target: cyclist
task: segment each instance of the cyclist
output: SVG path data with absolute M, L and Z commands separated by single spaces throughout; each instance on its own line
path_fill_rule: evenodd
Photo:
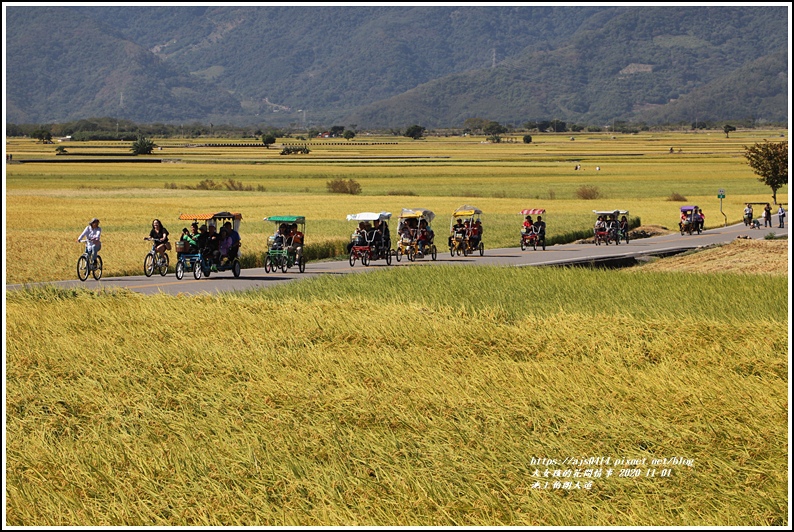
M 101 237 L 101 229 L 99 225 L 100 222 L 98 218 L 93 218 L 77 239 L 78 244 L 85 238 L 86 250 L 89 254 L 90 262 L 90 266 L 94 266 L 96 262 L 96 258 L 98 253 L 101 248 L 100 235 Z
M 534 225 L 534 229 L 538 234 L 538 239 L 545 247 L 545 242 L 546 222 L 542 220 L 542 218 L 539 214 L 536 221 Z
M 169 233 L 167 229 L 163 227 L 159 219 L 154 219 L 152 222 L 152 228 L 148 238 L 153 240 L 156 252 L 160 255 L 163 255 L 166 251 L 171 249 L 171 245 L 168 239 Z

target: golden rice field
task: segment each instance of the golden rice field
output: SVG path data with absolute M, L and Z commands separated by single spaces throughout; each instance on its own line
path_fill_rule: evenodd
M 145 296 L 125 291 L 35 289 L 7 292 L 6 437 L 7 524 L 17 526 L 572 526 L 783 526 L 787 525 L 788 341 L 787 276 L 719 273 L 584 270 L 569 268 L 439 268 L 384 269 L 364 276 L 323 277 L 265 291 L 209 296 Z
M 273 231 L 261 218 L 288 213 L 307 216 L 307 244 L 314 257 L 338 254 L 348 240 L 353 224 L 345 220 L 347 213 L 386 210 L 397 216 L 402 208 L 424 207 L 436 212 L 435 233 L 447 234 L 453 208 L 470 203 L 484 210 L 484 242 L 489 248 L 514 246 L 522 208 L 545 208 L 550 239 L 591 228 L 592 210 L 625 209 L 646 224 L 676 226 L 680 201 L 669 200 L 676 193 L 704 209 L 707 227 L 740 221 L 744 201 L 771 201 L 771 191 L 757 180 L 742 155 L 742 146 L 778 137 L 787 131 L 736 131 L 728 138 L 720 131 L 692 133 L 648 133 L 633 135 L 586 134 L 534 134 L 531 145 L 519 142 L 485 143 L 482 137 L 438 137 L 416 142 L 402 137 L 364 137 L 353 142 L 312 142 L 309 155 L 280 156 L 279 149 L 259 147 L 226 148 L 198 147 L 173 139 L 162 140 L 152 156 L 172 162 L 155 163 L 61 162 L 83 156 L 102 161 L 101 153 L 120 156 L 129 152 L 129 143 L 65 143 L 68 155 L 55 157 L 53 145 L 43 145 L 28 139 L 8 139 L 7 150 L 18 161 L 40 157 L 54 162 L 6 165 L 6 232 L 7 282 L 16 283 L 73 278 L 75 262 L 83 248 L 74 241 L 92 217 L 100 218 L 103 231 L 103 255 L 106 276 L 140 274 L 147 245 L 143 240 L 155 217 L 177 235 L 186 223 L 178 220 L 180 213 L 229 210 L 242 213 L 243 266 L 258 266 L 265 249 L 265 236 Z M 332 179 L 354 179 L 362 185 L 361 195 L 330 194 L 325 184 Z M 219 185 L 232 181 L 253 190 L 189 190 L 207 179 Z M 581 186 L 596 187 L 602 198 L 587 201 L 576 196 Z M 726 189 L 722 215 L 716 191 Z M 787 203 L 787 190 L 780 190 L 778 200 Z
M 12 526 L 698 526 L 786 527 L 789 523 L 789 293 L 787 241 L 737 242 L 628 269 L 453 267 L 379 269 L 360 276 L 318 277 L 264 290 L 209 296 L 146 296 L 124 290 L 30 288 L 5 292 L 6 524 Z M 744 201 L 768 201 L 770 194 L 744 163 L 740 147 L 779 133 L 757 132 L 621 135 L 533 135 L 533 144 L 483 144 L 480 139 L 444 138 L 357 146 L 317 145 L 308 156 L 284 158 L 273 148 L 193 148 L 162 141 L 171 163 L 30 163 L 6 165 L 6 282 L 71 278 L 81 247 L 73 241 L 93 215 L 102 219 L 106 275 L 140 274 L 150 220 L 156 216 L 177 234 L 179 212 L 232 209 L 243 213 L 242 237 L 249 262 L 264 251 L 265 215 L 304 214 L 310 243 L 342 247 L 352 226 L 343 218 L 350 212 L 422 207 L 437 211 L 436 232 L 444 232 L 453 208 L 471 202 L 485 211 L 487 247 L 510 246 L 523 207 L 546 207 L 550 237 L 590 227 L 593 209 L 627 208 L 645 224 L 675 226 L 679 203 L 667 199 L 674 192 L 703 207 L 709 227 L 720 223 L 718 188 L 726 189 L 724 208 L 730 224 L 739 221 Z M 18 159 L 53 155 L 54 148 L 12 138 L 6 148 Z M 254 191 L 206 191 L 164 187 L 193 186 L 204 179 L 240 181 Z M 333 178 L 356 179 L 364 190 L 357 196 L 328 194 L 324 183 Z M 604 199 L 585 201 L 574 196 L 580 185 L 598 186 Z

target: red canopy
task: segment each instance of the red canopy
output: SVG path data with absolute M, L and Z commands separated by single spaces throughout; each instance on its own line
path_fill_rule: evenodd
M 545 209 L 524 209 L 518 214 L 527 215 L 532 215 L 543 214 L 546 212 Z

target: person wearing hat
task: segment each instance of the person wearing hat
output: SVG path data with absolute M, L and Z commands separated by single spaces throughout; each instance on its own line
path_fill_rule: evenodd
M 86 250 L 89 254 L 90 260 L 89 268 L 93 267 L 96 262 L 96 258 L 98 253 L 101 248 L 100 235 L 101 237 L 101 229 L 99 225 L 100 222 L 98 218 L 93 218 L 77 239 L 78 244 L 85 237 Z

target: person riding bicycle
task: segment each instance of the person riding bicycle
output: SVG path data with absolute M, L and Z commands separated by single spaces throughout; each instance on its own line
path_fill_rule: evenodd
M 452 245 L 452 239 L 455 238 L 461 240 L 465 239 L 465 226 L 462 219 L 458 218 L 455 223 L 452 227 L 452 231 L 448 240 L 448 245 L 451 249 Z
M 482 227 L 479 219 L 471 225 L 469 233 L 469 237 L 470 245 L 471 249 L 477 249 L 481 240 L 482 236 Z
M 232 239 L 225 227 L 222 227 L 218 240 L 218 250 L 214 254 L 216 262 L 220 265 L 230 260 L 229 254 L 232 247 Z
M 528 215 L 527 215 L 523 223 L 522 229 L 521 231 L 522 235 L 526 235 L 531 233 L 534 227 L 534 223 L 532 217 Z
M 417 247 L 420 254 L 424 255 L 425 251 L 425 247 L 431 243 L 431 235 L 429 230 L 428 225 L 426 220 L 422 219 L 419 223 L 417 231 L 416 236 Z
M 292 223 L 290 227 L 290 232 L 289 236 L 290 244 L 288 250 L 295 254 L 296 261 L 300 259 L 302 252 L 303 245 L 304 241 L 304 235 L 298 228 L 298 223 Z
M 168 239 L 169 233 L 167 229 L 163 227 L 159 219 L 154 219 L 152 222 L 152 227 L 148 238 L 153 240 L 155 251 L 162 256 L 166 251 L 171 249 L 171 245 Z
M 232 224 L 229 220 L 223 224 L 223 228 L 226 229 L 228 236 L 232 239 L 232 244 L 228 254 L 230 259 L 236 258 L 240 245 L 240 241 L 241 239 L 239 233 L 233 229 Z
M 605 231 L 606 227 L 605 222 L 603 216 L 598 216 L 596 221 L 594 225 L 594 234 Z
M 625 235 L 628 233 L 629 227 L 627 219 L 625 215 L 621 217 L 619 224 L 619 230 L 621 235 Z
M 347 253 L 350 254 L 353 246 L 360 246 L 365 244 L 366 242 L 367 225 L 364 221 L 360 221 L 357 228 L 351 236 L 351 241 L 347 245 Z
M 534 225 L 534 230 L 538 235 L 538 240 L 545 245 L 546 222 L 542 220 L 542 216 L 538 215 L 537 220 Z
M 101 229 L 99 225 L 100 222 L 98 218 L 93 218 L 86 227 L 77 239 L 77 243 L 81 243 L 85 237 L 86 250 L 89 254 L 90 264 L 93 266 L 96 262 L 96 258 L 101 247 L 100 237 L 101 235 Z

